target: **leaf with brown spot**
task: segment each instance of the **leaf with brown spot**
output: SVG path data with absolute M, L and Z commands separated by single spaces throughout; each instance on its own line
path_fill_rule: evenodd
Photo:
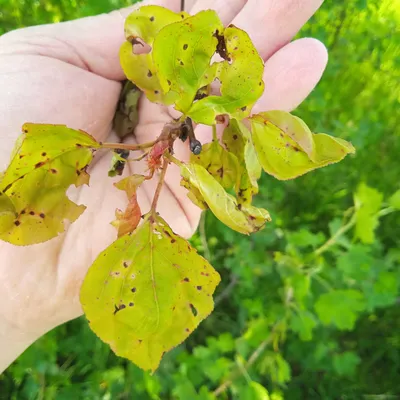
M 189 335 L 213 310 L 213 302 L 212 295 L 220 280 L 219 275 L 206 260 L 193 249 L 188 251 L 188 242 L 173 232 L 162 218 L 146 215 L 144 222 L 132 234 L 121 237 L 99 255 L 89 270 L 81 289 L 81 303 L 87 318 L 91 321 L 90 326 L 101 339 L 110 345 L 117 355 L 128 358 L 144 370 L 156 370 L 163 354 L 183 342 Z M 135 305 L 121 309 L 121 305 L 131 304 Z M 122 263 L 128 259 L 128 265 L 126 269 Z M 201 271 L 206 271 L 209 276 L 205 276 Z M 198 290 L 195 286 L 201 286 L 203 290 Z M 171 245 L 171 236 L 175 241 Z M 116 277 L 115 272 L 120 272 Z
M 17 141 L 10 164 L 2 177 L 0 184 L 0 190 L 3 194 L 0 203 L 0 239 L 16 245 L 27 245 L 47 241 L 65 230 L 64 221 L 74 222 L 86 208 L 82 205 L 77 205 L 66 196 L 67 189 L 72 185 L 78 186 L 89 182 L 89 176 L 86 172 L 86 168 L 92 160 L 94 150 L 100 147 L 99 143 L 86 132 L 74 130 L 62 125 L 24 124 L 23 133 Z M 10 225 L 10 217 L 13 213 L 16 221 Z
M 252 126 L 252 139 L 260 162 L 265 172 L 281 180 L 293 179 L 315 169 L 340 161 L 347 155 L 355 152 L 354 147 L 347 141 L 324 134 L 313 134 L 302 120 L 285 111 L 270 111 L 253 115 L 250 119 Z
M 117 188 L 126 192 L 129 202 L 127 207 L 124 212 L 118 209 L 116 211 L 116 220 L 112 222 L 112 225 L 117 228 L 118 232 L 118 237 L 125 235 L 134 231 L 138 225 L 141 219 L 141 210 L 137 200 L 137 189 L 143 182 L 146 178 L 142 175 L 132 175 L 114 184 Z

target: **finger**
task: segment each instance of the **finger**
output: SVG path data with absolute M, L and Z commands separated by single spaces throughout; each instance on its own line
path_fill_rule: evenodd
M 249 34 L 261 56 L 266 60 L 279 49 L 289 42 L 300 29 L 322 4 L 323 0 L 249 0 L 239 14 L 233 21 L 234 25 L 244 30 Z
M 149 4 L 164 6 L 177 12 L 180 8 L 180 0 L 158 0 L 141 2 L 134 6 L 119 10 L 110 13 L 57 24 L 44 25 L 26 28 L 10 32 L 0 37 L 0 55 L 9 53 L 16 54 L 37 54 L 61 60 L 109 79 L 118 80 L 123 80 L 125 76 L 119 63 L 119 48 L 125 40 L 124 33 L 124 23 L 126 16 L 138 7 Z
M 263 95 L 253 109 L 253 113 L 275 109 L 290 111 L 298 106 L 309 94 L 320 80 L 328 60 L 328 54 L 326 48 L 320 41 L 310 38 L 303 38 L 288 44 L 273 55 L 265 64 L 264 76 L 263 77 L 266 89 Z
M 199 0 L 195 1 L 189 1 L 185 8 L 190 11 L 192 15 L 202 10 L 212 9 L 216 11 L 224 25 L 229 24 L 245 5 L 248 0 Z

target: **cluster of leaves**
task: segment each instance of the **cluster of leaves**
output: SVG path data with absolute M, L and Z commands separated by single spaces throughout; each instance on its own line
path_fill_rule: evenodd
M 251 108 L 264 91 L 263 62 L 246 33 L 232 25 L 224 27 L 215 11 L 203 11 L 193 16 L 183 12 L 178 14 L 159 6 L 142 6 L 127 17 L 125 25 L 126 41 L 120 49 L 121 63 L 127 77 L 136 86 L 121 95 L 127 101 L 120 103 L 119 112 L 129 114 L 129 122 L 136 116 L 128 101 L 138 100 L 138 87 L 152 102 L 174 106 L 183 116 L 165 125 L 158 138 L 149 143 L 134 146 L 96 142 L 90 135 L 61 126 L 26 124 L 11 157 L 11 162 L 0 181 L 0 238 L 16 245 L 29 245 L 48 240 L 63 232 L 65 219 L 74 222 L 85 209 L 69 200 L 65 192 L 71 184 L 78 186 L 89 181 L 87 170 L 95 151 L 101 148 L 115 149 L 109 176 L 121 175 L 130 150 L 150 149 L 143 157 L 147 159 L 149 175 L 132 175 L 117 183 L 115 187 L 126 192 L 129 202 L 125 211 L 117 210 L 114 224 L 118 230 L 118 240 L 101 253 L 89 270 L 81 289 L 81 302 L 92 330 L 119 355 L 130 359 L 145 370 L 156 370 L 163 354 L 182 342 L 213 309 L 212 295 L 220 279 L 218 273 L 183 239 L 174 233 L 155 210 L 168 165 L 172 161 L 180 167 L 183 185 L 188 189 L 190 199 L 202 208 L 209 209 L 228 227 L 246 235 L 261 230 L 270 218 L 266 210 L 252 205 L 253 195 L 258 192 L 258 181 L 262 170 L 281 180 L 293 179 L 310 171 L 339 161 L 355 150 L 349 142 L 323 134 L 313 134 L 301 119 L 282 111 L 271 111 L 250 116 Z M 135 192 L 144 181 L 153 178 L 157 170 L 162 170 L 150 212 L 143 216 Z M 174 143 L 177 138 L 189 141 L 193 156 L 189 163 L 183 163 L 172 156 Z M 193 122 L 213 126 L 213 141 L 203 147 L 194 135 Z M 227 119 L 228 123 L 220 142 L 216 133 L 216 124 Z M 151 46 L 147 52 L 136 54 L 135 45 Z M 219 92 L 212 85 L 216 79 L 220 82 Z M 223 61 L 211 61 L 218 54 Z
M 201 230 L 204 234 L 194 236 L 192 244 L 218 267 L 222 280 L 216 295 L 216 310 L 182 345 L 167 354 L 156 373 L 150 375 L 110 353 L 109 347 L 96 340 L 84 319 L 73 321 L 48 334 L 33 346 L 0 378 L 0 399 L 26 399 L 36 396 L 48 399 L 92 398 L 179 399 L 213 399 L 212 392 L 226 382 L 233 381 L 218 398 L 249 399 L 266 398 L 265 391 L 258 397 L 255 381 L 267 387 L 270 399 L 277 399 L 396 398 L 400 392 L 398 383 L 399 353 L 399 237 L 400 212 L 394 212 L 399 169 L 398 156 L 400 146 L 397 114 L 399 73 L 398 52 L 398 12 L 394 2 L 353 0 L 343 3 L 327 0 L 300 35 L 320 38 L 329 48 L 330 62 L 324 79 L 297 113 L 318 128 L 336 132 L 341 138 L 351 138 L 357 148 L 357 155 L 346 162 L 284 183 L 261 177 L 256 204 L 268 204 L 273 220 L 266 228 L 249 239 L 226 228 L 208 213 Z M 64 0 L 34 3 L 21 13 L 18 23 L 27 25 L 51 20 L 29 20 L 31 11 L 47 2 L 55 9 L 61 9 Z M 78 6 L 63 18 L 74 18 L 82 13 L 82 4 L 77 1 Z M 257 360 L 249 366 L 253 353 L 259 354 Z M 326 251 L 317 251 L 333 238 Z M 372 186 L 358 185 L 361 180 Z M 12 2 L 1 9 L 5 13 Z M 275 326 L 283 318 L 287 323 Z

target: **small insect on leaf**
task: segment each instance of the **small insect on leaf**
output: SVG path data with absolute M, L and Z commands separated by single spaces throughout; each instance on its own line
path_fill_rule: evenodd
M 226 192 L 219 182 L 201 165 L 192 163 L 190 164 L 182 164 L 181 169 L 181 174 L 183 178 L 182 185 L 189 188 L 196 198 L 197 202 L 204 202 L 219 220 L 232 229 L 244 234 L 248 234 L 258 231 L 263 228 L 266 222 L 271 220 L 269 214 L 266 210 L 249 205 L 240 205 L 234 197 Z
M 214 34 L 217 30 L 223 32 L 224 27 L 215 11 L 207 10 L 179 22 L 167 26 L 160 31 L 154 42 L 153 59 L 158 72 L 161 86 L 165 93 L 171 93 L 176 95 L 176 109 L 185 113 L 191 106 L 199 90 L 213 81 L 215 77 L 217 64 L 210 65 L 211 59 L 214 54 L 218 41 Z
M 347 141 L 324 134 L 313 134 L 302 120 L 284 111 L 270 111 L 254 115 L 250 118 L 252 126 L 252 138 L 260 162 L 264 170 L 271 175 L 281 180 L 286 180 L 295 178 L 317 168 L 341 161 L 347 155 L 355 152 L 354 147 Z
M 221 96 L 208 96 L 194 103 L 187 114 L 196 122 L 209 125 L 213 125 L 217 117 L 221 115 L 227 115 L 237 119 L 243 119 L 249 115 L 252 107 L 262 94 L 264 90 L 264 84 L 262 79 L 264 68 L 264 63 L 254 46 L 248 34 L 240 29 L 231 25 L 223 31 L 223 38 L 219 35 L 219 49 L 221 49 L 221 40 L 225 40 L 226 52 L 222 52 L 226 59 L 222 62 L 217 64 L 216 76 L 221 83 Z
M 188 242 L 174 233 L 162 218 L 147 215 L 142 225 L 132 234 L 121 237 L 99 255 L 90 269 L 84 281 L 81 291 L 81 302 L 92 329 L 102 340 L 109 344 L 117 355 L 128 358 L 144 370 L 156 370 L 164 353 L 183 342 L 190 334 L 213 310 L 213 293 L 220 280 L 220 276 L 204 258 L 197 254 L 196 250 L 190 246 Z
M 82 131 L 77 131 L 60 125 L 24 124 L 23 133 L 14 150 L 12 159 L 0 182 L 0 239 L 16 245 L 27 245 L 47 241 L 64 231 L 64 220 L 75 221 L 86 208 L 82 205 L 77 205 L 66 196 L 66 190 L 73 184 L 77 186 L 89 183 L 89 177 L 86 170 L 93 157 L 93 151 L 101 146 L 90 135 Z M 10 223 L 12 214 L 14 216 L 12 225 Z
M 126 234 L 133 232 L 139 224 L 141 217 L 141 210 L 137 200 L 137 189 L 144 181 L 146 177 L 142 175 L 132 175 L 120 181 L 113 185 L 117 188 L 126 192 L 129 202 L 127 207 L 124 212 L 118 209 L 116 211 L 116 220 L 112 222 L 112 225 L 116 227 L 118 231 L 118 238 Z
M 134 54 L 134 44 L 139 43 L 138 38 L 148 45 L 152 47 L 156 37 L 163 28 L 168 25 L 182 20 L 190 16 L 185 13 L 175 13 L 165 8 L 157 6 L 143 6 L 131 13 L 125 21 L 125 36 L 127 40 L 120 48 L 120 57 L 121 65 L 128 79 L 140 88 L 145 94 L 150 101 L 165 104 L 172 104 L 174 100 L 173 94 L 165 94 L 160 84 L 158 73 L 154 64 L 152 50 L 148 53 Z
M 117 176 L 121 176 L 123 172 L 128 158 L 130 153 L 129 150 L 119 149 L 114 150 L 114 151 L 112 156 L 110 169 L 108 173 L 108 176 L 113 177 Z

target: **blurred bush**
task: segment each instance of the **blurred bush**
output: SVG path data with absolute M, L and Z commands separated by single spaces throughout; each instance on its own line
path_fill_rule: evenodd
M 223 227 L 210 215 L 206 215 L 201 230 L 192 240 L 200 251 L 211 254 L 211 261 L 223 277 L 217 293 L 215 311 L 185 343 L 166 356 L 159 370 L 152 376 L 114 355 L 91 333 L 83 317 L 51 331 L 24 353 L 0 378 L 0 399 L 28 399 L 211 399 L 215 398 L 248 400 L 267 399 L 400 399 L 400 310 L 398 306 L 400 282 L 400 194 L 399 190 L 400 118 L 400 5 L 398 0 L 350 0 L 343 2 L 327 0 L 298 36 L 311 36 L 322 40 L 329 49 L 330 59 L 324 78 L 308 99 L 295 112 L 318 132 L 324 131 L 352 141 L 358 153 L 341 163 L 309 174 L 290 182 L 278 182 L 265 175 L 258 202 L 270 210 L 274 220 L 266 229 L 250 237 L 244 237 Z M 108 11 L 129 4 L 123 0 L 47 0 L 0 0 L 0 33 L 22 26 L 61 21 Z

